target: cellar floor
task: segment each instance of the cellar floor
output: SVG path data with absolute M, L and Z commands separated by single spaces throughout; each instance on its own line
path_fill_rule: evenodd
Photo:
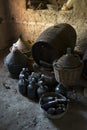
M 3 58 L 5 55 L 1 57 L 0 64 L 0 130 L 77 130 L 75 129 L 82 130 L 87 130 L 87 98 L 82 98 L 84 99 L 80 102 L 74 101 L 69 103 L 68 111 L 67 112 L 62 118 L 53 120 L 52 119 L 48 119 L 43 113 L 40 108 L 39 103 L 37 103 L 33 102 L 20 94 L 18 90 L 18 86 L 17 84 L 18 80 L 13 79 L 10 77 L 9 76 L 8 71 L 4 68 L 3 63 Z M 87 83 L 84 83 L 86 87 Z
M 8 72 L 3 65 L 3 59 L 5 55 L 0 55 L 0 130 L 87 130 L 87 90 L 86 88 L 85 95 L 84 97 L 84 91 L 80 92 L 80 93 L 82 97 L 80 98 L 79 102 L 77 101 L 70 101 L 69 104 L 67 112 L 62 118 L 53 120 L 46 117 L 41 110 L 40 107 L 39 103 L 37 103 L 33 102 L 20 94 L 18 90 L 18 84 L 17 86 L 18 80 L 13 79 L 10 77 Z M 77 32 L 77 43 L 76 50 L 78 50 L 82 52 L 87 48 L 87 22 L 86 11 L 83 5 L 85 4 L 86 5 L 83 0 L 83 4 L 74 10 L 74 13 L 73 10 L 72 10 L 64 12 L 60 11 L 60 14 L 58 11 L 57 18 L 58 16 L 57 21 L 58 23 L 63 22 L 67 22 L 74 26 Z M 77 86 L 82 86 L 87 88 L 87 81 L 86 81 L 83 79 L 81 79 L 78 84 Z M 79 5 L 80 2 L 76 4 Z

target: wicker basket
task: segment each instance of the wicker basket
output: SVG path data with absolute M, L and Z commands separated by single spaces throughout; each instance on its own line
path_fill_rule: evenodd
M 54 61 L 53 65 L 55 77 L 58 82 L 64 84 L 66 86 L 72 86 L 76 84 L 76 83 L 79 79 L 81 75 L 83 67 L 83 65 L 82 61 L 80 61 L 79 57 L 75 55 L 71 54 L 67 55 L 69 54 L 63 56 L 58 60 Z
M 75 84 L 79 79 L 81 75 L 82 69 L 83 68 L 81 65 L 80 67 L 72 69 L 62 69 L 54 67 L 54 71 L 56 80 L 61 83 L 65 85 L 66 86 L 70 86 L 75 85 Z

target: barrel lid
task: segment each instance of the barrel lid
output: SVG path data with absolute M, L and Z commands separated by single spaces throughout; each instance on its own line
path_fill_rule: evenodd
M 71 53 L 71 48 L 67 48 L 67 53 L 57 60 L 55 61 L 54 62 L 55 67 L 59 68 L 63 68 L 67 69 L 72 68 L 76 68 L 80 66 L 82 62 L 80 60 L 79 56 Z

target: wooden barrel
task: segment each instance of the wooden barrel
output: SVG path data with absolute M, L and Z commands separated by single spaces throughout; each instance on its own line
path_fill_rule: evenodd
M 62 23 L 54 26 L 52 26 L 48 28 L 40 34 L 40 35 L 36 40 L 33 46 L 32 47 L 32 55 L 36 63 L 42 66 L 49 67 L 51 66 L 54 60 L 59 58 L 60 57 L 67 52 L 66 51 L 66 50 L 69 46 L 73 52 L 73 48 L 74 49 L 76 42 L 76 32 L 74 28 L 70 25 L 66 23 Z

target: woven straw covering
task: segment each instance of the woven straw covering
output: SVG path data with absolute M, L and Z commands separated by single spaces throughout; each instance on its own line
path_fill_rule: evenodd
M 80 60 L 78 55 L 72 55 L 74 54 L 69 55 L 65 54 L 67 55 L 63 55 L 59 60 L 56 60 L 56 67 L 60 68 L 58 67 L 67 68 L 71 68 L 69 69 L 79 67 L 81 64 Z
M 80 78 L 83 66 L 83 64 L 79 57 L 79 56 L 71 54 L 70 49 L 67 49 L 67 54 L 62 56 L 59 60 L 54 61 L 53 66 L 56 80 L 59 82 L 69 86 L 75 85 L 75 84 L 79 78 Z

